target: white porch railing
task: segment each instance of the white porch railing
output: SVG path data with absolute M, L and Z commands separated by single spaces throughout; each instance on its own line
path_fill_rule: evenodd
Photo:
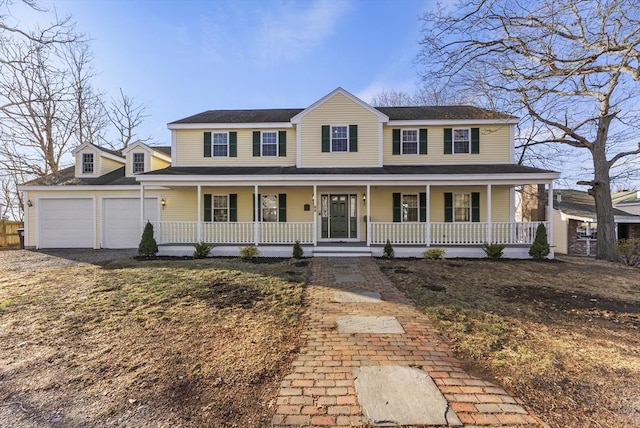
M 213 244 L 250 244 L 255 243 L 256 223 L 252 222 L 200 222 L 202 237 L 198 237 L 198 222 L 160 221 L 153 222 L 155 239 L 160 244 L 192 244 L 200 241 Z M 258 227 L 259 244 L 292 244 L 297 240 L 304 244 L 313 243 L 313 222 L 284 222 L 280 223 L 270 222 L 259 222 Z
M 371 222 L 371 229 L 372 233 L 371 244 L 385 244 L 388 238 L 392 244 L 419 245 L 481 245 L 485 243 L 514 244 L 530 245 L 534 240 L 537 227 L 540 222 L 517 222 L 481 223 L 443 222 L 429 223 L 429 236 L 426 232 L 427 223 Z M 548 229 L 549 222 L 542 222 Z M 491 239 L 487 239 L 490 230 Z

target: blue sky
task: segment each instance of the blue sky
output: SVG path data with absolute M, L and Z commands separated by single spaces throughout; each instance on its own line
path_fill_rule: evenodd
M 96 86 L 111 96 L 117 96 L 120 87 L 138 102 L 147 104 L 150 116 L 139 134 L 152 136 L 153 144 L 169 144 L 169 133 L 165 123 L 210 109 L 306 107 L 339 86 L 368 102 L 383 89 L 400 89 L 412 92 L 418 82 L 418 69 L 414 64 L 420 38 L 420 15 L 437 4 L 435 0 L 403 0 L 221 1 L 195 1 L 56 0 L 42 2 L 43 6 L 62 15 L 72 14 L 78 30 L 90 37 L 97 72 Z

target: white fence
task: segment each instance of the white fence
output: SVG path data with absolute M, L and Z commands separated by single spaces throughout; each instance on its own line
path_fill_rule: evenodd
M 158 221 L 153 222 L 155 239 L 160 244 L 190 244 L 202 241 L 207 243 L 220 244 L 248 244 L 255 243 L 257 234 L 259 244 L 293 244 L 296 240 L 303 244 L 313 243 L 313 223 L 299 222 L 278 223 L 272 222 L 261 222 L 257 223 L 251 222 L 202 222 L 199 226 L 198 222 Z

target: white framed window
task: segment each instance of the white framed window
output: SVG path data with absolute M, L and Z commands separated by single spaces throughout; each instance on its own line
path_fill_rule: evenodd
M 330 134 L 331 136 L 331 152 L 347 152 L 349 149 L 348 126 L 344 125 L 332 125 Z
M 278 132 L 274 131 L 263 131 L 261 134 L 261 156 L 278 156 Z
M 471 222 L 471 193 L 457 193 L 453 195 L 453 208 L 454 212 L 453 219 L 454 222 Z
M 278 222 L 278 195 L 261 195 L 260 208 L 261 206 L 261 220 L 264 222 Z
M 145 171 L 145 154 L 143 153 L 133 153 L 133 157 L 132 168 L 134 174 L 137 173 L 141 173 Z
M 227 157 L 229 150 L 228 141 L 229 141 L 228 137 L 228 133 L 225 132 L 221 133 L 212 133 L 212 153 L 214 157 Z
M 419 219 L 419 199 L 417 194 L 402 194 L 402 222 L 417 222 Z
M 212 216 L 213 222 L 228 222 L 229 218 L 229 199 L 228 195 L 212 195 Z
M 401 132 L 401 154 L 418 154 L 418 129 L 404 130 L 404 128 Z
M 452 134 L 453 154 L 463 154 L 470 153 L 471 144 L 470 140 L 471 130 L 468 128 L 455 128 L 452 130 Z
M 83 153 L 82 156 L 82 172 L 85 173 L 94 173 L 95 170 L 94 165 L 94 154 L 92 153 Z

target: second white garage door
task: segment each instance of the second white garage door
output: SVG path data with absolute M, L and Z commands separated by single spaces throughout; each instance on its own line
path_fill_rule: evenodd
M 133 198 L 105 198 L 103 201 L 103 237 L 102 248 L 137 248 L 141 238 L 142 232 L 140 220 L 140 200 Z M 156 221 L 158 218 L 158 200 L 155 198 L 145 198 L 145 218 L 151 221 Z

